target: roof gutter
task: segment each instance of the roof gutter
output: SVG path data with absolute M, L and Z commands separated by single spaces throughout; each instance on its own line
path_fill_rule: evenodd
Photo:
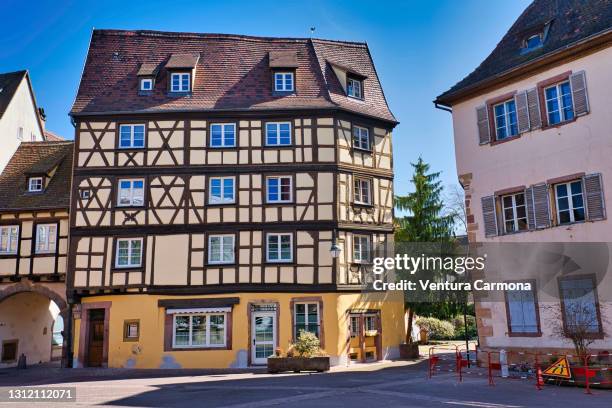
M 452 114 L 452 107 L 445 105 L 442 104 L 434 100 L 433 102 L 436 109 L 440 109 L 441 110 L 446 111 Z

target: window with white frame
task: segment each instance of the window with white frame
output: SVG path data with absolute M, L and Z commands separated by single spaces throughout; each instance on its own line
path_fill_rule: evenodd
M 286 146 L 291 145 L 291 122 L 270 122 L 266 124 L 266 146 Z
M 0 226 L 0 254 L 16 254 L 18 245 L 19 235 L 19 225 L 6 225 L 4 226 Z
M 515 103 L 514 98 L 505 102 L 498 104 L 493 107 L 495 119 L 496 133 L 496 139 L 499 140 L 518 135 L 518 129 Z
M 118 183 L 117 206 L 144 206 L 144 179 L 119 179 Z
M 292 201 L 292 176 L 274 176 L 272 177 L 266 177 L 266 197 L 268 203 L 286 203 Z
M 171 92 L 189 92 L 191 83 L 191 73 L 171 73 Z
M 208 262 L 211 264 L 229 264 L 234 263 L 235 250 L 234 241 L 235 240 L 234 235 L 227 234 L 225 235 L 210 235 L 208 241 Z
M 199 314 L 174 314 L 173 319 L 173 348 L 208 347 L 224 347 L 226 344 L 226 313 L 213 313 Z
M 140 267 L 142 263 L 143 239 L 141 238 L 126 238 L 117 240 L 115 262 L 115 267 L 119 268 Z
M 370 129 L 358 126 L 353 126 L 353 147 L 364 150 L 369 150 L 371 149 L 370 145 L 369 130 Z
M 212 148 L 235 147 L 236 145 L 236 125 L 233 123 L 225 123 L 221 124 L 211 124 L 211 136 L 210 143 Z
M 599 316 L 599 303 L 597 298 L 595 280 L 590 277 L 586 276 L 582 277 L 566 278 L 559 282 L 564 325 L 566 331 L 570 333 L 575 332 L 596 334 L 601 332 L 601 324 Z
M 235 202 L 235 177 L 211 177 L 209 184 L 209 204 L 229 204 Z
M 132 148 L 144 148 L 145 142 L 145 124 L 130 124 L 128 125 L 120 125 L 119 144 L 119 148 L 125 149 Z
M 23 127 L 18 127 L 17 139 L 21 141 L 23 140 L 23 135 L 24 131 Z
M 501 198 L 503 210 L 503 215 L 505 232 L 508 233 L 523 231 L 528 229 L 525 196 L 523 192 L 519 193 L 502 196 Z
M 370 205 L 372 204 L 371 199 L 371 179 L 363 178 L 358 178 L 357 176 L 354 180 L 354 202 L 357 204 Z
M 537 316 L 537 308 L 535 300 L 535 291 L 532 287 L 532 290 L 518 290 L 506 291 L 507 306 L 508 310 L 509 326 L 510 333 L 517 334 L 529 334 L 538 333 L 539 330 Z
M 28 191 L 31 192 L 41 192 L 43 189 L 43 177 L 30 177 L 28 181 Z
M 351 337 L 359 337 L 360 333 L 360 317 L 358 316 L 350 316 L 350 333 Z
M 294 90 L 294 76 L 293 72 L 275 72 L 274 75 L 275 91 L 283 91 L 285 92 Z
M 57 234 L 57 224 L 38 224 L 36 227 L 36 232 L 35 253 L 51 253 L 55 252 L 56 248 Z
M 347 92 L 348 96 L 360 99 L 364 98 L 363 97 L 363 82 L 359 79 L 347 77 Z
M 294 336 L 295 340 L 299 338 L 300 331 L 304 331 L 312 333 L 320 338 L 319 317 L 319 303 L 317 302 L 294 303 L 294 317 L 295 321 Z
M 570 82 L 566 81 L 546 88 L 544 89 L 545 94 L 548 124 L 553 125 L 562 122 L 572 120 L 574 117 L 573 101 Z
M 365 263 L 370 262 L 370 235 L 353 235 L 353 261 L 356 263 Z
M 585 213 L 583 191 L 582 181 L 580 180 L 570 182 L 557 184 L 554 186 L 556 199 L 557 219 L 559 224 L 566 224 L 583 221 L 585 220 Z
M 367 315 L 365 316 L 364 317 L 364 330 L 367 331 L 373 331 L 377 330 L 376 323 L 376 316 L 372 315 Z
M 290 233 L 269 233 L 266 238 L 266 258 L 267 262 L 292 262 L 293 258 L 293 235 Z
M 143 91 L 151 91 L 153 88 L 153 79 L 149 78 L 142 78 L 140 81 L 140 90 Z

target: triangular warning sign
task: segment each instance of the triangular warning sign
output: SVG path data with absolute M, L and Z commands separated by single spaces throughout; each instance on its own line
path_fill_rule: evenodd
M 546 376 L 551 376 L 568 379 L 571 379 L 571 373 L 568 361 L 566 357 L 561 357 L 554 363 L 541 373 Z

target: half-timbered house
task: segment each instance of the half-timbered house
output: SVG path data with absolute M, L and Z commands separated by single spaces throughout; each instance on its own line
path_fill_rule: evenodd
M 334 364 L 385 359 L 396 355 L 404 334 L 403 301 L 397 294 L 362 294 L 361 284 L 375 247 L 388 247 L 392 241 L 393 179 L 391 132 L 397 123 L 388 107 L 367 44 L 309 39 L 262 38 L 230 35 L 104 30 L 94 30 L 79 89 L 71 114 L 76 127 L 68 297 L 74 305 L 74 366 L 149 367 L 241 367 L 264 364 L 277 347 L 285 350 L 301 330 L 314 331 Z
M 27 364 L 45 363 L 61 359 L 64 342 L 63 324 L 68 314 L 65 282 L 67 263 L 69 224 L 68 214 L 69 204 L 73 143 L 65 141 L 21 142 L 0 177 L 0 336 L 1 354 L 0 367 L 16 366 L 22 354 Z

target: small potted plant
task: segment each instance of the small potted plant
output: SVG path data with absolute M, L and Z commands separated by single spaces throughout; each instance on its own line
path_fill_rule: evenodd
M 284 357 L 281 350 L 277 348 L 275 355 L 268 357 L 267 362 L 268 372 L 275 373 L 289 371 L 297 372 L 306 371 L 312 371 L 321 372 L 330 370 L 330 358 L 320 348 L 320 341 L 314 334 L 300 329 L 299 337 L 296 342 L 289 347 Z

